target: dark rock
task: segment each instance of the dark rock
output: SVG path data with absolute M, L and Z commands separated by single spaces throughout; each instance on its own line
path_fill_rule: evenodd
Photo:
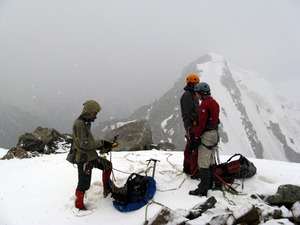
M 8 159 L 18 158 L 21 159 L 25 158 L 29 158 L 29 156 L 26 150 L 15 147 L 11 148 L 1 159 L 3 160 Z
M 167 207 L 163 207 L 155 216 L 151 218 L 147 224 L 148 225 L 164 225 L 168 224 L 179 225 L 184 225 L 188 219 L 187 219 L 183 216 Z
M 287 184 L 288 185 L 283 185 L 279 186 L 279 187 L 276 194 L 271 196 L 266 197 L 265 201 L 271 205 L 275 205 L 280 206 L 284 205 L 285 206 L 289 209 L 291 208 L 294 203 L 300 200 L 300 187 L 298 186 Z
M 261 219 L 262 217 L 263 221 L 266 221 L 274 219 L 278 219 L 282 218 L 282 213 L 281 209 L 276 206 L 274 207 L 269 206 L 271 207 L 263 208 L 260 210 L 263 211 L 259 214 L 261 214 Z
M 233 222 L 234 220 L 232 213 L 227 213 L 229 214 L 224 214 L 216 216 L 213 217 L 209 223 L 211 225 L 227 225 L 228 223 L 228 219 L 229 221 L 230 217 Z
M 37 136 L 32 133 L 26 133 L 19 137 L 19 141 L 18 142 L 17 147 L 25 149 L 26 151 L 33 152 L 43 152 L 45 148 L 45 143 L 41 140 Z
M 265 199 L 265 196 L 263 195 L 250 194 L 252 195 L 250 197 L 254 199 L 261 199 L 259 200 Z
M 39 127 L 37 127 L 34 132 L 30 133 L 26 133 L 20 136 L 17 145 L 18 148 L 26 149 L 24 150 L 31 152 L 36 152 L 46 154 L 50 154 L 55 152 L 58 148 L 56 144 L 58 143 L 56 142 L 61 142 L 67 139 L 67 136 L 60 133 L 54 129 L 45 128 Z
M 236 220 L 236 224 L 259 224 L 259 213 L 257 209 L 252 205 L 252 207 L 242 215 L 237 217 L 235 214 L 233 214 Z
M 217 201 L 214 196 L 213 198 L 213 196 L 208 199 L 202 204 L 200 204 L 196 206 L 192 209 L 187 217 L 187 218 L 191 220 L 197 218 L 201 216 L 202 214 L 203 213 L 209 209 L 213 208 L 215 205 Z

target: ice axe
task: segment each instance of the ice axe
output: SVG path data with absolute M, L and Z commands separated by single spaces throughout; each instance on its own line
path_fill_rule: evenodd
M 151 162 L 152 160 L 154 163 L 152 177 L 153 179 L 155 174 L 156 163 L 157 161 L 160 162 L 160 161 L 156 159 L 150 158 L 151 159 L 147 160 L 148 163 L 147 168 L 148 166 Z
M 228 184 L 219 176 L 218 177 L 217 173 L 213 174 L 223 183 L 232 191 L 237 194 L 238 194 L 238 192 Z

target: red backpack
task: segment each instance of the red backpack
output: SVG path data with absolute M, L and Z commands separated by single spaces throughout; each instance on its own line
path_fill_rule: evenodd
M 221 183 L 222 182 L 229 183 L 233 183 L 235 178 L 236 179 L 240 179 L 249 178 L 255 175 L 257 170 L 253 163 L 248 160 L 247 158 L 240 154 L 235 154 L 227 160 L 227 162 L 219 164 L 216 167 L 215 175 L 216 177 L 215 181 L 217 185 Z M 236 160 L 231 160 L 238 155 L 240 157 Z

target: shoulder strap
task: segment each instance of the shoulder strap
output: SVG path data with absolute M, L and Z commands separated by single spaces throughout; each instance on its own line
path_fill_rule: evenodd
M 242 155 L 238 153 L 235 154 L 231 157 L 228 159 L 226 163 L 230 162 L 232 158 L 235 158 L 233 157 L 238 156 L 242 157 Z

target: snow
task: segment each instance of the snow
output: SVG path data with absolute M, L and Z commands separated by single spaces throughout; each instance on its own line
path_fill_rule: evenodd
M 300 202 L 296 202 L 298 203 L 295 203 L 293 207 L 295 210 L 293 210 L 293 212 L 294 216 L 299 218 L 300 216 Z
M 168 118 L 163 121 L 162 120 L 161 127 L 166 134 L 167 130 L 165 127 L 167 125 L 168 121 L 168 120 L 172 119 L 173 115 L 172 113 L 172 115 L 168 117 Z
M 101 170 L 93 169 L 91 187 L 86 193 L 85 204 L 93 213 L 79 218 L 78 211 L 74 206 L 74 194 L 77 182 L 77 169 L 65 160 L 67 153 L 24 159 L 0 160 L 0 206 L 1 224 L 15 225 L 20 224 L 74 224 L 123 224 L 140 225 L 144 223 L 146 216 L 148 220 L 161 209 L 160 205 L 154 203 L 149 205 L 146 212 L 146 206 L 136 211 L 124 213 L 117 211 L 113 206 L 111 197 L 103 198 L 102 191 Z M 149 151 L 125 152 L 112 152 L 108 159 L 112 160 L 117 186 L 122 187 L 129 175 L 134 172 L 144 174 L 147 168 L 147 159 L 154 158 L 161 161 L 157 163 L 154 177 L 157 183 L 157 190 L 154 197 L 155 201 L 174 210 L 188 210 L 200 203 L 206 202 L 207 198 L 188 195 L 189 190 L 197 188 L 198 181 L 192 180 L 181 172 L 183 157 L 183 152 L 177 152 L 154 150 Z M 222 191 L 209 191 L 208 196 L 214 196 L 217 200 L 216 208 L 211 209 L 202 215 L 201 219 L 195 220 L 194 224 L 204 224 L 210 220 L 212 216 L 223 213 L 227 208 L 234 210 L 235 214 L 242 214 L 249 206 L 249 202 L 254 205 L 261 204 L 261 200 L 249 198 L 251 194 L 264 195 L 271 195 L 275 194 L 279 185 L 286 184 L 292 184 L 300 186 L 300 174 L 295 171 L 300 171 L 300 163 L 295 163 L 249 158 L 257 168 L 257 173 L 253 178 L 245 179 L 243 191 L 239 181 L 236 189 L 244 194 L 238 196 L 225 192 L 225 197 Z M 223 163 L 231 156 L 221 154 L 220 158 Z M 8 151 L 0 149 L 0 158 Z M 147 174 L 152 176 L 151 163 Z M 289 214 L 287 208 L 284 213 Z M 299 212 L 300 206 L 297 206 Z

